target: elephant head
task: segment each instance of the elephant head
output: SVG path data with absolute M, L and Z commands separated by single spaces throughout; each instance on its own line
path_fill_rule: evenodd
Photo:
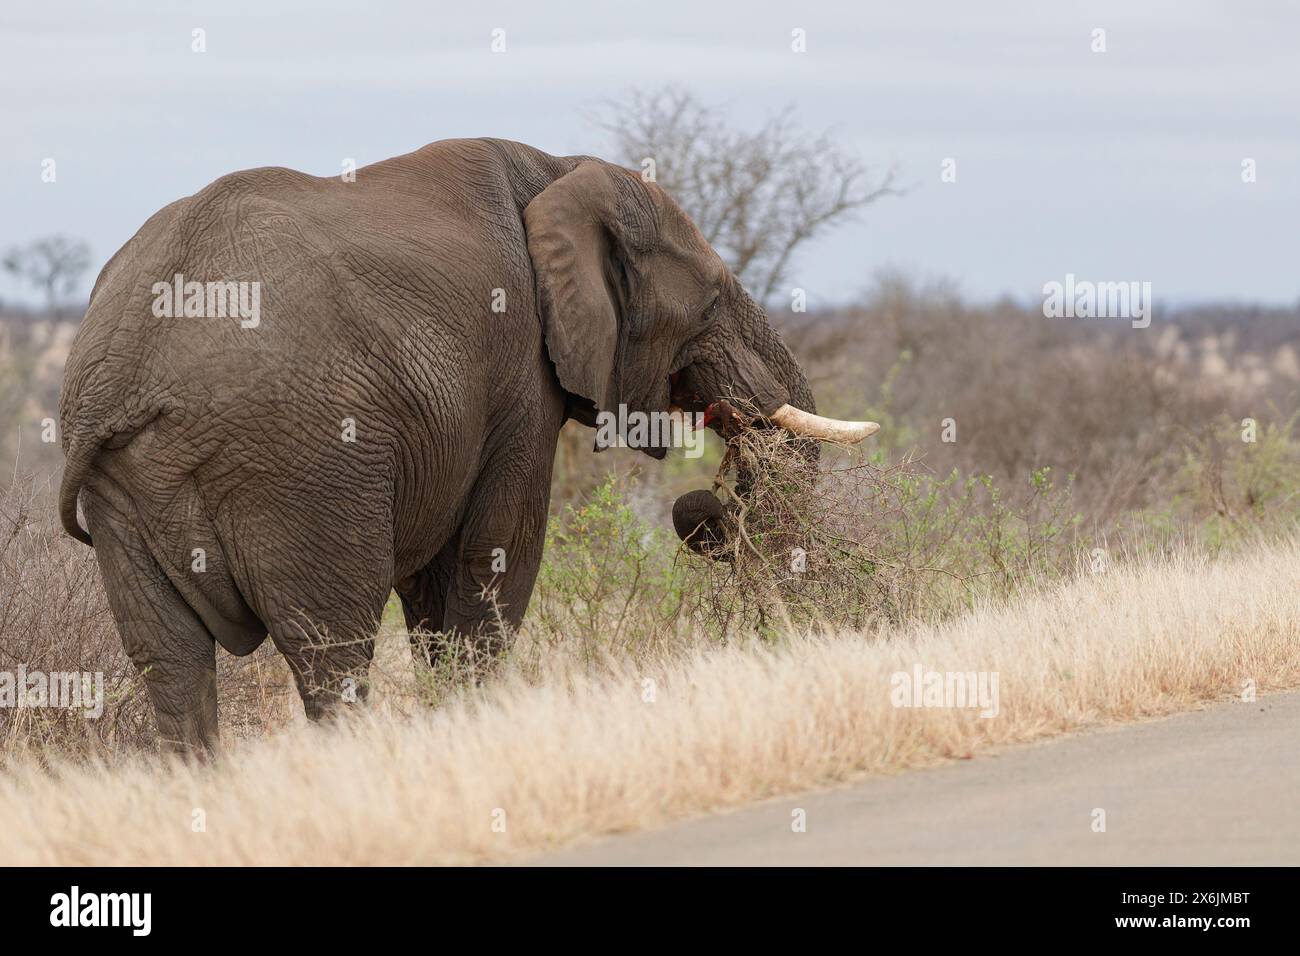
M 524 213 L 528 247 L 536 275 L 545 342 L 561 386 L 574 397 L 572 416 L 591 425 L 602 412 L 650 413 L 675 408 L 702 414 L 708 427 L 782 427 L 803 438 L 855 443 L 877 430 L 875 423 L 839 421 L 818 416 L 806 376 L 767 318 L 678 205 L 655 183 L 647 182 L 633 172 L 596 160 L 583 160 L 533 198 Z M 723 506 L 709 491 L 696 491 L 678 498 L 673 511 L 675 530 L 694 549 L 706 552 L 722 535 Z M 748 420 L 736 416 L 726 400 L 738 400 L 758 413 Z M 667 449 L 661 445 L 641 449 L 661 459 Z

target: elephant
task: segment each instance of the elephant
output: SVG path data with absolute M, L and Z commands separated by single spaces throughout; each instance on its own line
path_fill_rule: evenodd
M 819 418 L 805 373 L 765 316 L 676 202 L 642 175 L 591 156 L 557 157 L 516 142 L 486 138 L 446 140 L 356 170 L 354 177 L 317 177 L 275 166 L 233 173 L 155 213 L 102 268 L 66 363 L 59 410 L 65 466 L 59 494 L 60 521 L 69 534 L 93 548 L 124 650 L 145 679 L 163 748 L 205 756 L 218 747 L 215 647 L 246 656 L 269 637 L 287 660 L 309 719 L 333 713 L 365 677 L 379 620 L 392 590 L 398 593 L 416 657 L 432 664 L 461 646 L 497 656 L 525 614 L 541 559 L 558 434 L 569 418 L 591 426 L 608 411 L 706 413 L 726 396 L 741 396 L 756 410 L 751 427 L 784 427 L 809 438 L 859 438 L 868 424 Z M 679 533 L 716 525 L 722 514 L 695 494 L 673 510 Z M 662 459 L 662 444 L 641 450 Z

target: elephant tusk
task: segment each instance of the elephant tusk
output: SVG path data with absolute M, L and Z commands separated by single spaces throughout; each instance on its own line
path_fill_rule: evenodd
M 798 436 L 843 444 L 856 444 L 879 430 L 879 423 L 844 421 L 819 416 L 785 404 L 767 417 L 772 422 Z

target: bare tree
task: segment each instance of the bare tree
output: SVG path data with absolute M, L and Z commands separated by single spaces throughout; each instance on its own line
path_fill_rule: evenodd
M 48 310 L 55 315 L 59 301 L 72 293 L 91 264 L 89 245 L 84 241 L 60 235 L 56 235 L 36 240 L 25 246 L 12 248 L 0 263 L 7 272 L 44 292 Z
M 811 135 L 797 125 L 792 108 L 786 108 L 753 133 L 732 128 L 718 110 L 700 103 L 691 93 L 672 87 L 649 92 L 633 90 L 626 103 L 610 102 L 596 123 L 611 134 L 621 162 L 644 171 L 647 160 L 653 161 L 654 179 L 678 201 L 745 286 L 760 301 L 768 302 L 787 277 L 794 253 L 801 245 L 883 196 L 897 194 L 893 167 L 873 184 L 863 163 L 833 143 L 826 133 Z

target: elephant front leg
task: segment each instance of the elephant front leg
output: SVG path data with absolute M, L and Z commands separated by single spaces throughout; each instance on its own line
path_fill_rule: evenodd
M 395 588 L 401 600 L 406 625 L 413 655 L 419 664 L 437 669 L 442 661 L 446 647 L 445 637 L 440 632 L 445 616 L 448 596 L 457 565 L 459 549 L 458 534 L 423 568 L 396 584 Z
M 442 624 L 443 634 L 458 663 L 479 677 L 499 659 L 524 617 L 541 562 L 545 534 L 550 475 L 528 499 L 520 502 L 516 489 L 502 489 L 496 493 L 489 489 L 475 501 L 461 530 L 456 562 L 451 570 Z

